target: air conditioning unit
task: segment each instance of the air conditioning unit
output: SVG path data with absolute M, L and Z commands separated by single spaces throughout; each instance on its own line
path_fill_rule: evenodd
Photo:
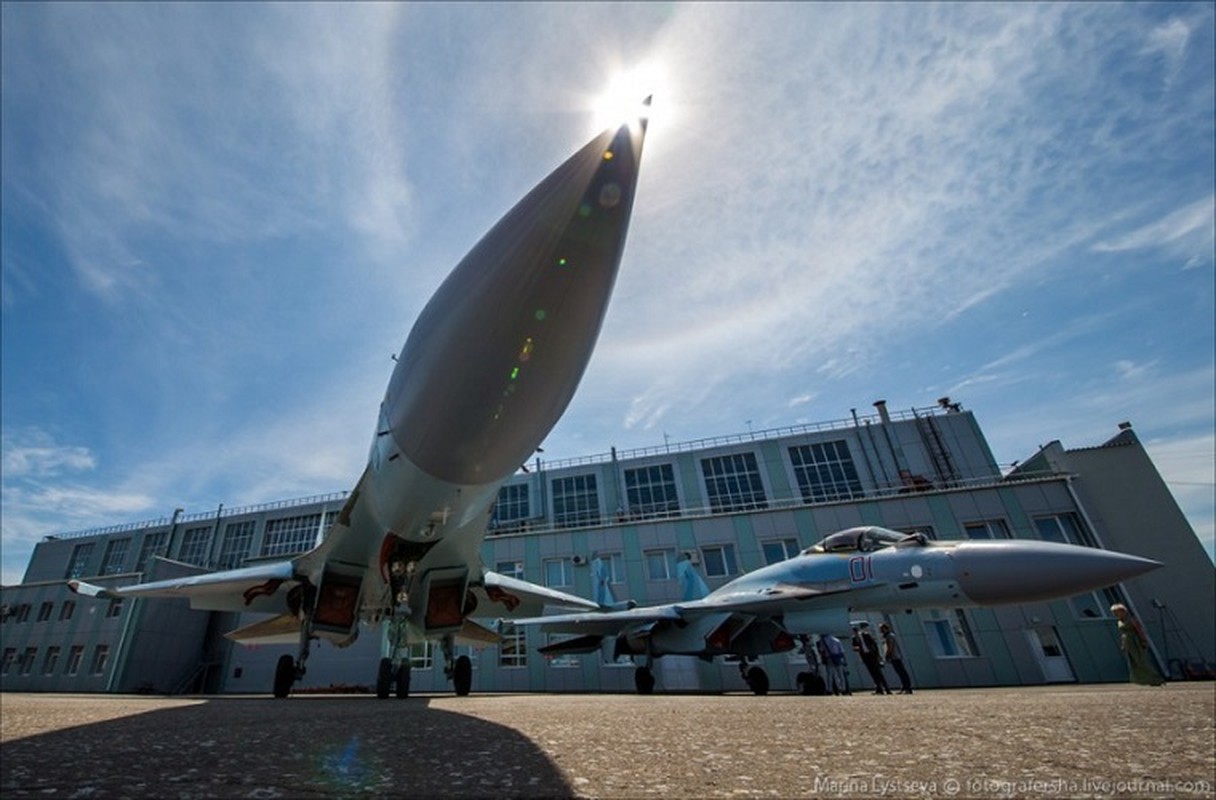
M 575 555 L 571 558 L 574 565 L 579 566 L 586 564 L 587 560 L 584 556 L 580 555 Z

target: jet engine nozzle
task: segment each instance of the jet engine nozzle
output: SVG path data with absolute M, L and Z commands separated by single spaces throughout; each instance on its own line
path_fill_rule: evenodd
M 981 606 L 1035 602 L 1065 597 L 1112 585 L 1163 566 L 1160 562 L 1126 554 L 1087 547 L 1049 542 L 1020 540 L 1016 541 L 970 541 L 957 545 L 952 554 L 960 587 L 969 598 Z

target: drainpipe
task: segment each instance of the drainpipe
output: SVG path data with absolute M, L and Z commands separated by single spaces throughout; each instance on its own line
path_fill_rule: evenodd
M 858 440 L 861 444 L 861 450 L 871 479 L 876 485 L 877 481 L 877 476 L 874 470 L 864 443 L 861 439 L 859 434 Z M 851 413 L 855 428 L 860 432 L 861 427 L 857 413 L 855 408 L 852 408 Z

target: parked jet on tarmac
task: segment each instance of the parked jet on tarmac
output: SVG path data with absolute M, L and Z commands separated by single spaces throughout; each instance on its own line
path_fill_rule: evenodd
M 710 660 L 717 656 L 739 656 L 742 676 L 754 694 L 767 694 L 770 679 L 761 667 L 749 664 L 749 659 L 794 649 L 797 637 L 818 634 L 848 635 L 853 612 L 891 612 L 918 608 L 1004 605 L 1062 598 L 1120 582 L 1160 566 L 1160 562 L 1101 549 L 1032 540 L 978 541 L 930 541 L 922 534 L 905 534 L 878 527 L 858 527 L 837 532 L 792 558 L 755 570 L 696 600 L 616 611 L 581 612 L 510 620 L 516 626 L 539 626 L 542 631 L 577 635 L 571 639 L 539 648 L 543 654 L 586 653 L 599 649 L 606 637 L 614 637 L 613 656 L 632 655 L 644 657 L 634 674 L 638 693 L 651 694 L 655 681 L 651 668 L 654 659 L 667 654 L 694 655 Z
M 187 597 L 195 609 L 270 613 L 277 616 L 230 633 L 228 637 L 246 644 L 298 642 L 298 655 L 279 658 L 273 694 L 284 698 L 304 672 L 312 639 L 320 637 L 341 647 L 355 641 L 361 622 L 389 624 L 390 652 L 380 661 L 377 695 L 409 694 L 409 642 L 438 639 L 457 695 L 470 692 L 472 671 L 468 656 L 453 657 L 456 640 L 498 641 L 497 635 L 468 618 L 542 614 L 546 606 L 595 610 L 595 603 L 484 569 L 479 552 L 499 488 L 536 450 L 566 408 L 587 365 L 604 318 L 624 248 L 634 198 L 647 119 L 640 117 L 596 137 L 546 177 L 497 223 L 453 270 L 420 314 L 397 360 L 381 407 L 366 469 L 324 539 L 314 550 L 286 561 L 115 588 L 70 581 L 73 591 L 95 597 Z

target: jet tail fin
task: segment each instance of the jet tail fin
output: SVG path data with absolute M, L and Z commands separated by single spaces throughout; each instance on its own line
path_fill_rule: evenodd
M 677 580 L 682 592 L 682 600 L 685 602 L 703 599 L 709 594 L 709 588 L 690 560 L 685 557 L 677 562 L 676 571 Z

